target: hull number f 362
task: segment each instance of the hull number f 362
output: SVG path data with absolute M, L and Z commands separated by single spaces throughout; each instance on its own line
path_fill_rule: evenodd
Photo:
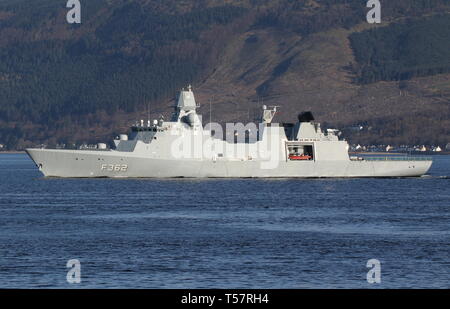
M 101 165 L 101 169 L 102 171 L 117 172 L 126 172 L 128 168 L 128 165 L 124 164 L 103 164 Z

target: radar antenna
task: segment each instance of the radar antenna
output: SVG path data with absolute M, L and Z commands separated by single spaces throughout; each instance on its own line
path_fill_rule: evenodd
M 265 104 L 263 107 L 263 115 L 262 117 L 263 123 L 268 124 L 270 124 L 272 121 L 277 111 L 277 108 L 281 106 L 269 106 L 269 109 Z

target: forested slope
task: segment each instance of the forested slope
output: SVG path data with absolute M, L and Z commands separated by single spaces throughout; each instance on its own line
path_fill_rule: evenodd
M 279 121 L 293 121 L 296 113 L 304 109 L 314 110 L 319 119 L 333 126 L 349 127 L 358 123 L 367 124 L 368 132 L 348 133 L 354 142 L 379 143 L 445 143 L 450 141 L 450 87 L 449 78 L 450 6 L 447 0 L 414 0 L 382 1 L 382 25 L 368 25 L 365 20 L 367 9 L 364 0 L 315 0 L 220 1 L 98 0 L 82 1 L 82 25 L 69 25 L 66 21 L 66 0 L 0 0 L 0 144 L 15 149 L 42 143 L 48 144 L 89 142 L 122 132 L 132 120 L 147 115 L 149 106 L 152 115 L 170 113 L 171 99 L 179 88 L 192 82 L 202 106 L 201 111 L 207 115 L 211 99 L 214 121 L 251 121 L 262 102 L 282 106 Z M 425 131 L 419 128 L 425 123 L 429 129 Z

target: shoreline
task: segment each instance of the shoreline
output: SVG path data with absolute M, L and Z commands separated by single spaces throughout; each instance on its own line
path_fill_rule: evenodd
M 0 154 L 26 154 L 26 152 L 24 151 L 0 151 Z

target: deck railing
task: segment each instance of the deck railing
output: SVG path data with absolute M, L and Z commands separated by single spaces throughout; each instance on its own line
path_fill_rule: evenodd
M 432 161 L 432 157 L 426 156 L 414 156 L 416 157 L 408 156 L 378 156 L 380 157 L 374 156 L 361 156 L 356 158 L 352 156 L 352 160 L 356 160 L 375 161 Z

